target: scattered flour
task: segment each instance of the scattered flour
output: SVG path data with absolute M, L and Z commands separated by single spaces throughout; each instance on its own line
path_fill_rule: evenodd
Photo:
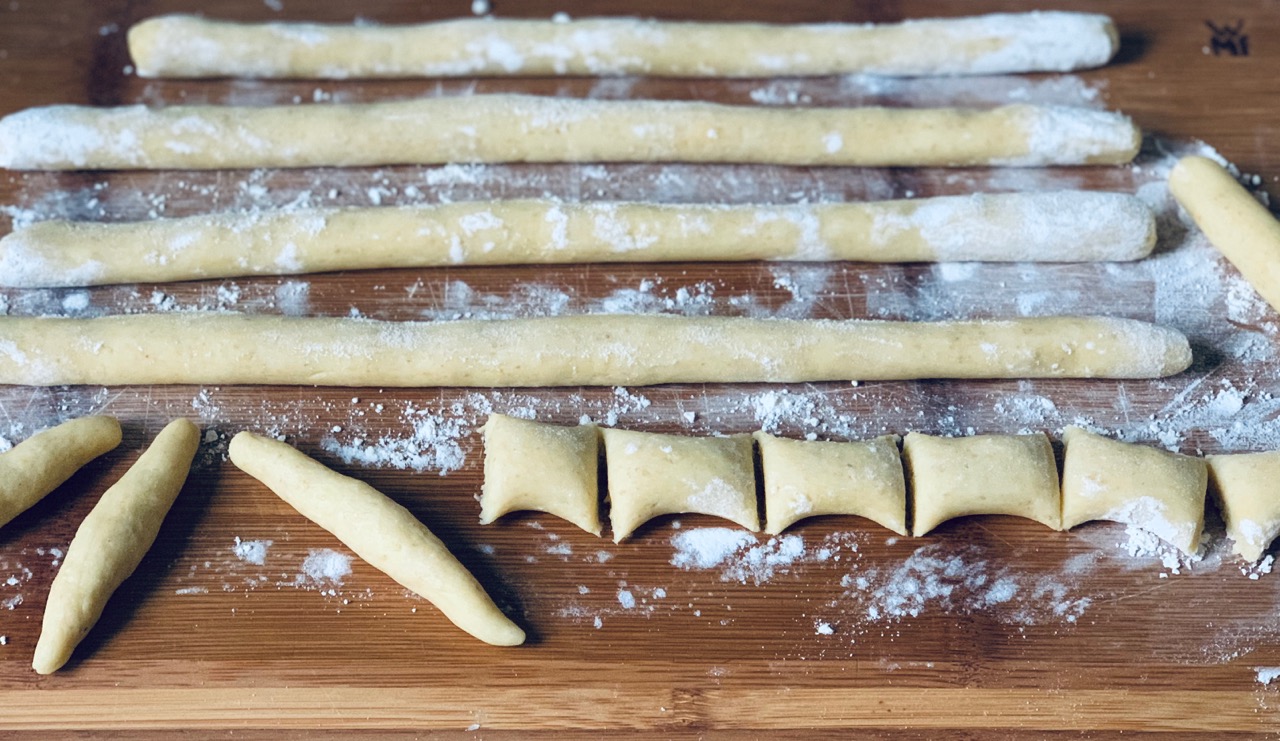
M 301 565 L 301 572 L 295 577 L 295 583 L 300 586 L 313 586 L 324 588 L 341 585 L 345 577 L 351 574 L 351 557 L 330 549 L 311 549 L 308 555 Z
M 234 539 L 233 551 L 237 558 L 249 564 L 260 566 L 265 564 L 268 551 L 274 541 L 264 540 L 242 541 L 237 535 Z

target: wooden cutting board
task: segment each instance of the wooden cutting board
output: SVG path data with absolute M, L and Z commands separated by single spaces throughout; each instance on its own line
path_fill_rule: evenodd
M 1280 663 L 1280 574 L 1243 574 L 1217 533 L 1203 563 L 1164 563 L 1123 527 L 1099 523 L 1061 534 L 1007 516 L 955 520 L 922 539 L 897 538 L 863 519 L 819 518 L 795 527 L 783 541 L 751 540 L 730 554 L 715 542 L 737 536 L 709 517 L 658 518 L 623 546 L 593 538 L 548 515 L 516 515 L 486 528 L 477 524 L 482 455 L 476 430 L 491 409 L 571 424 L 584 415 L 625 428 L 698 434 L 759 429 L 837 439 L 911 430 L 939 433 L 1050 431 L 1077 420 L 1189 453 L 1280 448 L 1276 317 L 1211 250 L 1170 216 L 1157 255 L 1137 265 L 770 266 L 685 264 L 418 270 L 76 290 L 0 291 L 4 310 L 17 314 L 219 309 L 394 319 L 503 316 L 614 310 L 798 316 L 919 318 L 1096 312 L 1159 321 L 1189 332 L 1198 357 L 1191 371 L 1164 381 L 943 382 L 761 386 L 684 385 L 645 389 L 0 388 L 0 436 L 11 443 L 59 419 L 100 411 L 122 419 L 126 441 L 0 533 L 0 730 L 89 731 L 118 738 L 230 735 L 240 738 L 316 737 L 357 728 L 365 735 L 479 738 L 661 737 L 1087 738 L 1148 733 L 1191 738 L 1273 736 L 1280 728 L 1280 682 L 1264 682 Z M 550 194 L 566 198 L 797 202 L 1069 187 L 1129 189 L 1159 201 L 1161 168 L 1199 137 L 1272 190 L 1280 175 L 1277 105 L 1280 19 L 1274 2 L 1074 2 L 1070 8 L 1112 13 L 1124 37 L 1116 64 L 1080 75 L 969 80 L 476 80 L 364 82 L 143 81 L 129 74 L 123 33 L 132 22 L 161 13 L 196 10 L 220 18 L 403 22 L 470 14 L 469 3 L 326 2 L 5 0 L 0 6 L 0 113 L 51 103 L 286 103 L 504 91 L 614 98 L 690 98 L 749 104 L 977 104 L 1027 100 L 1115 108 L 1130 114 L 1152 135 L 1136 167 L 1021 172 L 660 166 L 515 166 L 197 173 L 0 173 L 0 230 L 30 218 L 132 219 L 279 204 L 371 204 Z M 466 638 L 423 602 L 356 559 L 331 539 L 224 460 L 226 440 L 239 429 L 265 430 L 380 488 L 430 524 L 531 634 L 528 646 L 499 650 Z M 40 678 L 29 667 L 49 584 L 79 521 L 166 421 L 184 414 L 209 431 L 193 474 L 153 550 L 64 671 Z M 997 2 L 822 3 L 815 0 L 699 6 L 659 2 L 508 2 L 494 3 L 501 16 L 621 14 L 782 21 L 881 21 L 1031 7 Z M 1248 56 L 1214 53 L 1207 21 L 1248 35 Z

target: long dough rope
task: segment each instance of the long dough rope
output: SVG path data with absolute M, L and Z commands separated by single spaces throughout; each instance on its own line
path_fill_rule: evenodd
M 121 442 L 121 429 L 117 419 L 105 416 L 92 416 L 72 420 L 36 434 L 0 455 L 0 528 L 28 509 L 59 486 L 90 461 L 115 448 Z
M 1066 192 L 960 196 L 871 203 L 796 205 L 702 205 L 627 203 L 566 203 L 538 200 L 457 203 L 425 206 L 281 211 L 208 215 L 120 224 L 53 221 L 38 223 L 0 239 L 0 285 L 34 287 L 170 281 L 266 274 L 296 274 L 355 269 L 438 266 L 663 261 L 830 260 L 901 262 L 941 260 L 1048 261 L 1132 260 L 1148 255 L 1156 236 L 1153 214 L 1138 198 L 1120 193 Z
M 1009 105 L 989 110 L 962 109 L 824 108 L 785 109 L 680 101 L 605 101 L 509 95 L 479 95 L 364 104 L 316 104 L 260 107 L 200 106 L 94 108 L 67 105 L 28 109 L 0 119 L 0 167 L 12 169 L 206 169 L 496 162 L 683 162 L 877 166 L 1070 165 L 1127 163 L 1138 151 L 1141 133 L 1126 116 L 1105 111 L 1055 106 Z
M 1280 263 L 1280 222 L 1260 203 L 1221 165 L 1204 157 L 1192 156 L 1181 159 L 1169 174 L 1169 187 L 1178 202 L 1190 215 L 1212 244 L 1220 250 L 1262 297 L 1276 310 L 1280 312 L 1280 278 L 1277 274 L 1277 267 Z
M 486 643 L 503 646 L 520 645 L 526 634 L 500 611 L 473 576 L 415 516 L 403 507 L 363 482 L 339 474 L 286 444 L 243 431 L 233 438 L 227 452 L 235 465 L 267 486 L 297 511 L 334 535 L 364 560 L 436 606 L 453 624 Z
M 98 620 L 112 594 L 135 570 L 155 540 L 161 525 L 184 483 L 200 440 L 200 430 L 188 420 L 181 419 L 170 423 L 118 482 L 106 491 L 80 526 L 67 550 L 63 564 L 51 586 L 32 666 L 39 674 L 50 674 L 65 664 L 75 648 Z
M 402 26 L 352 26 L 305 23 L 233 23 L 180 15 L 151 18 L 129 29 L 129 48 L 140 77 L 378 78 L 383 77 L 509 75 L 648 75 L 690 77 L 760 77 L 851 74 L 902 75 L 954 75 L 1073 70 L 1106 64 L 1119 46 L 1115 27 L 1107 16 L 1064 12 L 1033 12 L 874 25 L 831 24 L 789 25 L 644 21 L 630 18 L 567 21 L 470 19 Z
M 1171 375 L 1187 368 L 1192 357 L 1186 338 L 1177 331 L 1133 320 L 1097 317 L 1070 317 L 924 323 L 853 320 L 785 320 L 655 315 L 594 315 L 524 319 L 411 322 L 207 314 L 120 315 L 89 319 L 0 317 L 0 383 L 32 385 L 95 384 L 267 384 L 381 387 L 643 385 L 683 382 L 786 382 L 944 378 L 1093 377 L 1142 378 Z

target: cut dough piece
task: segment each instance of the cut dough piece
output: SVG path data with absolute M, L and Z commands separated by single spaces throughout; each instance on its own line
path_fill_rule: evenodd
M 341 270 L 440 266 L 654 261 L 847 260 L 882 262 L 943 261 L 1046 261 L 1133 260 L 1149 255 L 1156 239 L 1154 215 L 1140 200 L 1128 194 L 1068 191 L 943 197 L 870 203 L 779 205 L 730 205 L 627 203 L 570 204 L 547 200 L 472 202 L 419 206 L 228 213 L 130 223 L 39 222 L 0 239 L 0 284 L 19 288 L 171 281 L 264 274 L 299 274 Z
M 105 108 L 58 106 L 25 110 L 0 119 L 0 167 L 14 169 L 206 169 L 496 162 L 682 162 L 876 166 L 1070 165 L 1130 162 L 1139 148 L 1141 133 L 1126 116 L 1105 111 L 1055 106 L 1008 105 L 992 109 L 826 108 L 790 109 L 683 101 L 608 101 L 508 95 L 477 95 L 362 104 L 314 104 L 260 107 L 194 106 Z
M 431 322 L 385 322 L 355 319 L 197 314 L 118 315 L 91 319 L 0 317 L 0 383 L 29 385 L 266 384 L 387 387 L 641 385 L 683 382 L 786 382 L 939 378 L 1094 377 L 1136 378 L 1165 376 L 1185 370 L 1192 358 L 1186 338 L 1177 331 L 1127 319 L 1063 317 L 998 321 L 920 323 L 871 321 L 787 320 L 657 315 L 590 315 L 525 319 Z
M 601 430 L 605 448 L 608 483 L 608 497 L 611 503 L 610 518 L 614 542 L 620 542 L 653 517 L 666 514 L 695 513 L 725 518 L 753 532 L 759 531 L 752 439 L 748 434 L 718 438 L 700 438 L 629 431 L 606 428 Z
M 1062 12 L 1035 12 L 946 19 L 924 19 L 891 24 L 787 24 L 677 22 L 619 18 L 597 18 L 566 21 L 483 18 L 397 26 L 296 23 L 235 23 L 179 14 L 148 19 L 129 29 L 127 44 L 140 77 L 235 77 L 324 79 L 457 76 L 644 75 L 682 77 L 760 77 L 871 74 L 882 76 L 960 75 L 1074 70 L 1104 65 L 1117 51 L 1119 38 L 1111 19 L 1102 15 Z
M 1280 491 L 1277 487 L 1280 480 L 1280 452 L 1257 453 L 1208 456 L 1207 461 L 1214 494 L 1226 525 L 1227 534 L 1234 542 L 1233 551 L 1249 561 L 1255 562 L 1262 558 L 1272 542 L 1280 532 Z
M 38 433 L 0 455 L 0 528 L 5 525 L 54 490 L 89 462 L 118 446 L 121 440 L 121 429 L 117 420 L 107 416 L 92 416 L 72 420 Z
M 766 516 L 766 533 L 777 535 L 794 523 L 811 516 L 841 514 L 865 517 L 901 535 L 906 535 L 906 488 L 896 435 L 888 435 L 864 442 L 829 442 L 792 440 L 775 437 L 762 431 L 753 434 L 759 446 L 763 473 Z
M 506 513 L 519 510 L 535 510 L 556 515 L 597 536 L 601 534 L 598 474 L 599 456 L 598 427 L 593 424 L 569 427 L 540 423 L 494 413 L 482 428 L 485 452 L 480 523 L 490 524 Z
M 482 641 L 493 645 L 510 646 L 523 644 L 526 634 L 502 613 L 475 578 L 411 512 L 367 484 L 335 472 L 287 444 L 247 432 L 239 432 L 232 440 L 227 453 L 235 465 L 261 482 L 308 519 L 334 535 L 361 558 L 437 607 L 453 624 Z
M 78 529 L 51 586 L 43 618 L 42 629 L 34 652 L 33 667 L 38 674 L 50 674 L 62 667 L 99 618 L 112 594 L 135 571 L 157 536 L 162 523 L 187 478 L 192 461 L 200 443 L 200 429 L 189 420 L 178 419 L 166 426 L 127 472 L 105 492 Z
M 912 432 L 905 437 L 903 449 L 912 488 L 913 516 L 913 535 L 922 536 L 949 519 L 970 515 L 1011 515 L 1034 520 L 1055 530 L 1061 530 L 1061 499 L 1056 461 L 1050 441 L 1043 433 L 1024 435 L 982 435 L 960 438 L 943 438 Z
M 1187 554 L 1193 554 L 1197 551 L 1203 526 L 1207 481 L 1206 461 L 1149 447 L 1114 441 L 1077 427 L 1067 427 L 1063 436 L 1066 448 L 1062 483 L 1063 501 L 1063 530 L 1094 520 L 1106 520 L 1124 523 L 1149 531 Z
M 1276 269 L 1280 262 L 1280 222 L 1221 165 L 1204 157 L 1192 156 L 1181 159 L 1170 172 L 1169 185 L 1171 192 L 1208 238 L 1239 271 L 1265 301 L 1280 312 L 1280 273 Z

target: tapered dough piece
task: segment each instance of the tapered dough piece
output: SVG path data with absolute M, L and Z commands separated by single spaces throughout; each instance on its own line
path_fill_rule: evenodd
M 331 533 L 361 558 L 403 586 L 431 602 L 456 626 L 487 644 L 510 647 L 524 643 L 525 633 L 501 612 L 476 579 L 412 513 L 371 486 L 335 472 L 287 444 L 248 432 L 237 433 L 227 449 L 232 463 L 262 483 L 309 520 Z
M 865 517 L 901 535 L 908 535 L 906 524 L 906 488 L 896 435 L 887 435 L 863 442 L 800 441 L 780 438 L 759 431 L 752 434 L 759 447 L 763 474 L 766 518 L 765 533 L 777 535 L 799 520 L 818 515 L 855 515 Z
M 699 438 L 603 428 L 601 432 L 605 448 L 611 526 L 614 542 L 620 542 L 652 518 L 666 514 L 695 513 L 725 518 L 753 532 L 760 530 L 751 437 L 747 435 Z
M 154 542 L 163 521 L 184 484 L 200 442 L 200 429 L 189 420 L 177 419 L 166 426 L 132 466 L 100 499 L 79 527 L 66 552 L 63 563 L 51 585 L 32 665 L 38 674 L 50 674 L 62 667 L 70 658 L 74 650 L 98 620 L 112 594 L 133 573 Z
M 636 203 L 563 203 L 551 200 L 520 200 L 370 208 L 284 210 L 249 213 L 226 213 L 128 223 L 39 222 L 0 238 L 0 286 L 39 287 L 169 281 L 267 274 L 303 274 L 337 270 L 472 265 L 632 262 L 786 260 L 793 261 L 852 260 L 877 262 L 958 261 L 1046 261 L 1133 260 L 1149 255 L 1155 241 L 1155 216 L 1141 200 L 1126 194 L 1077 191 L 959 196 L 867 203 L 779 205 L 725 205 Z
M 387 322 L 342 318 L 309 318 L 220 314 L 153 314 L 92 318 L 0 317 L 0 383 L 29 385 L 264 384 L 385 387 L 639 385 L 685 382 L 787 382 L 937 378 L 1094 377 L 1136 378 L 1165 376 L 1185 370 L 1192 358 L 1186 338 L 1176 331 L 1132 320 L 1092 317 L 1060 317 L 995 321 L 919 323 L 852 320 L 793 320 L 657 315 L 589 315 L 523 319 L 432 322 Z
M 1063 507 L 1063 530 L 1094 520 L 1108 520 L 1132 525 L 1152 533 L 1185 553 L 1193 554 L 1197 551 L 1203 525 L 1208 473 L 1206 461 L 1145 446 L 1114 441 L 1077 427 L 1067 427 L 1063 435 L 1066 450 L 1062 477 Z
M 1055 530 L 1061 530 L 1061 498 L 1056 462 L 1050 441 L 1043 433 L 1023 435 L 982 435 L 959 438 L 938 437 L 912 432 L 905 437 L 903 451 L 911 484 L 913 512 L 912 535 L 923 536 L 948 519 L 970 515 L 1011 515 L 1034 520 Z
M 599 431 L 595 424 L 566 427 L 492 414 L 482 428 L 485 451 L 480 523 L 490 524 L 506 513 L 519 510 L 534 510 L 553 514 L 597 536 L 602 530 L 599 512 Z
M 1073 165 L 1127 163 L 1138 151 L 1141 133 L 1127 117 L 1112 112 L 1056 106 L 1008 105 L 988 110 L 949 108 L 786 108 L 726 105 L 693 101 L 617 101 L 570 99 L 501 94 L 353 104 L 312 104 L 262 107 L 194 106 L 105 108 L 57 106 L 20 111 L 0 119 L 0 167 L 12 169 L 207 169 L 511 162 L 681 162 L 875 166 Z
M 512 75 L 643 75 L 689 77 L 761 77 L 857 74 L 896 76 L 992 74 L 1083 69 L 1107 63 L 1118 48 L 1119 37 L 1111 20 L 1103 15 L 1061 12 L 1034 12 L 945 19 L 927 19 L 880 25 L 663 22 L 630 18 L 598 18 L 567 21 L 500 19 L 462 19 L 404 26 L 330 25 L 311 23 L 236 23 L 175 14 L 147 19 L 128 30 L 128 45 L 139 77 L 359 78 Z
M 1261 297 L 1280 312 L 1280 222 L 1221 165 L 1205 157 L 1190 156 L 1179 160 L 1169 174 L 1170 191 L 1210 241 L 1235 266 Z
M 5 525 L 54 490 L 89 462 L 118 446 L 121 440 L 121 429 L 117 420 L 107 416 L 92 416 L 71 420 L 36 434 L 0 455 L 0 528 Z
M 1261 559 L 1273 541 L 1280 533 L 1280 491 L 1276 487 L 1280 480 L 1280 451 L 1270 452 L 1207 456 L 1212 491 L 1225 523 L 1227 534 L 1233 541 L 1233 551 L 1252 563 Z

